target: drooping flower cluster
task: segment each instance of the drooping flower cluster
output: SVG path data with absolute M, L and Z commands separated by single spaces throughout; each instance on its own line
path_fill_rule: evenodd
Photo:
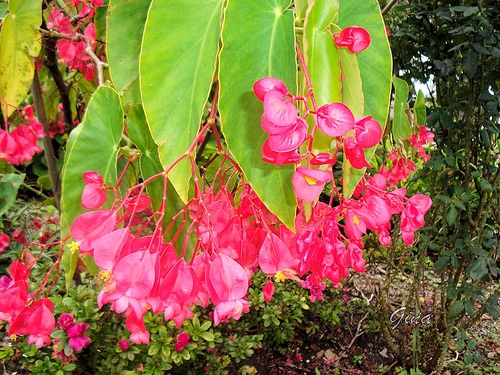
M 56 46 L 62 63 L 66 64 L 71 69 L 75 69 L 81 72 L 88 81 L 92 81 L 95 76 L 95 65 L 87 50 L 95 52 L 96 48 L 96 31 L 95 24 L 90 21 L 95 15 L 95 8 L 99 7 L 103 5 L 103 0 L 99 0 L 83 1 L 77 0 L 70 3 L 70 9 L 80 7 L 78 17 L 79 21 L 77 25 L 72 25 L 70 17 L 65 15 L 62 11 L 55 7 L 50 14 L 47 26 L 51 30 L 56 31 L 66 37 L 58 40 Z M 89 22 L 81 33 L 80 29 L 85 22 Z
M 38 139 L 43 138 L 45 135 L 43 126 L 39 121 L 35 119 L 33 106 L 29 105 L 22 109 L 23 117 L 26 122 L 18 125 L 9 132 L 8 130 L 0 128 L 0 160 L 6 160 L 8 164 L 19 165 L 31 160 L 34 155 L 42 151 L 42 150 L 38 145 Z
M 318 197 L 327 182 L 332 181 L 333 175 L 321 168 L 311 168 L 310 163 L 317 166 L 326 165 L 333 165 L 336 161 L 336 156 L 340 149 L 343 149 L 345 157 L 354 168 L 360 169 L 370 166 L 365 157 L 364 149 L 372 148 L 380 141 L 382 134 L 382 129 L 379 123 L 370 116 L 363 116 L 356 119 L 350 109 L 344 104 L 339 102 L 322 105 L 316 111 L 306 110 L 306 116 L 312 113 L 315 117 L 315 125 L 308 137 L 308 126 L 306 120 L 298 115 L 294 101 L 304 101 L 307 107 L 307 100 L 301 97 L 296 97 L 289 93 L 285 83 L 274 77 L 267 77 L 261 79 L 254 84 L 254 91 L 256 95 L 264 103 L 264 113 L 262 117 L 262 129 L 270 135 L 262 147 L 263 160 L 277 165 L 286 164 L 298 164 L 304 159 L 308 159 L 308 167 L 302 166 L 297 168 L 292 181 L 297 198 L 313 203 Z M 298 152 L 301 146 L 308 140 L 311 146 L 317 128 L 337 141 L 337 146 L 332 155 L 328 154 L 312 155 L 310 146 L 302 156 Z

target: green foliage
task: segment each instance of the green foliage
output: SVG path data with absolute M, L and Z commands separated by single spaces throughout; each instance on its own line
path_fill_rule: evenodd
M 11 208 L 15 201 L 20 185 L 24 182 L 25 174 L 8 173 L 6 174 L 0 175 L 0 215 L 4 214 Z
M 393 8 L 387 17 L 392 34 L 391 41 L 396 73 L 402 79 L 395 79 L 396 93 L 393 133 L 406 134 L 407 122 L 402 118 L 404 82 L 417 80 L 426 85 L 429 91 L 424 101 L 422 92 L 412 91 L 410 101 L 414 106 L 413 113 L 415 123 L 422 124 L 427 120 L 427 126 L 435 134 L 436 148 L 424 169 L 408 184 L 406 188 L 427 192 L 434 197 L 433 206 L 425 221 L 431 223 L 422 234 L 412 256 L 417 256 L 414 280 L 405 305 L 423 313 L 421 299 L 427 298 L 439 302 L 424 309 L 433 316 L 431 327 L 417 326 L 413 340 L 407 335 L 392 334 L 396 352 L 405 353 L 397 348 L 412 343 L 413 357 L 411 365 L 413 369 L 435 370 L 439 375 L 442 371 L 450 343 L 454 339 L 465 363 L 472 364 L 481 360 L 473 342 L 467 339 L 465 332 L 487 313 L 495 319 L 500 318 L 498 303 L 500 289 L 495 281 L 498 277 L 498 250 L 499 246 L 498 193 L 500 178 L 498 154 L 500 143 L 498 123 L 499 115 L 499 80 L 500 39 L 497 7 L 490 3 L 448 1 L 436 3 L 414 1 L 401 3 Z M 394 256 L 391 262 L 395 276 L 401 264 Z M 424 285 L 430 281 L 437 287 L 432 294 L 425 290 Z M 388 291 L 391 280 L 389 276 L 384 287 Z M 432 259 L 431 265 L 424 259 Z
M 3 21 L 0 34 L 0 75 L 0 98 L 2 98 L 0 109 L 6 119 L 14 112 L 15 106 L 19 105 L 27 95 L 33 79 L 33 74 L 35 70 L 35 64 L 33 58 L 37 56 L 41 48 L 39 41 L 40 36 L 37 30 L 41 22 L 41 0 L 11 0 L 8 4 L 8 13 Z M 6 103 L 10 103 L 10 107 L 4 106 Z M 17 77 L 13 82 L 12 77 Z

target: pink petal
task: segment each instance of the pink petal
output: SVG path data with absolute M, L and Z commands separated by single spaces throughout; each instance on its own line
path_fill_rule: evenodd
M 294 262 L 292 255 L 289 249 L 281 239 L 275 233 L 268 233 L 261 247 L 259 254 L 259 266 L 263 272 L 269 275 L 273 275 L 284 269 L 291 268 Z
M 285 84 L 280 80 L 274 77 L 266 77 L 259 80 L 254 84 L 253 88 L 255 95 L 260 99 L 258 100 L 264 101 L 264 97 L 266 93 L 272 90 L 276 90 L 280 92 L 284 95 L 288 94 L 288 90 Z
M 297 117 L 297 110 L 293 103 L 290 102 L 283 93 L 277 90 L 271 90 L 265 94 L 264 99 L 264 113 L 269 121 L 273 123 L 278 126 L 290 126 L 296 121 Z
M 355 120 L 357 121 L 354 127 L 355 131 L 355 135 L 357 143 L 363 148 L 369 148 L 373 147 L 378 144 L 382 136 L 382 130 L 381 125 L 370 116 Z
M 331 181 L 331 176 L 329 172 L 316 169 L 308 169 L 302 166 L 297 168 L 292 177 L 292 182 L 295 194 L 300 199 L 310 202 L 314 202 L 318 198 L 324 187 L 327 181 Z
M 302 118 L 298 118 L 294 125 L 289 128 L 284 133 L 278 134 L 270 135 L 268 141 L 268 145 L 271 150 L 278 152 L 290 152 L 295 150 L 299 148 L 305 140 L 307 136 L 307 123 Z
M 344 103 L 330 103 L 320 107 L 317 112 L 318 124 L 321 130 L 326 134 L 333 137 L 338 137 L 343 135 L 352 129 L 353 129 L 355 121 L 354 116 L 349 108 Z

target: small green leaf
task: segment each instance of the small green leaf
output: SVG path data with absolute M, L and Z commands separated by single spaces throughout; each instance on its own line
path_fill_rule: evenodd
M 446 215 L 446 220 L 449 226 L 453 226 L 455 223 L 457 216 L 457 209 L 454 207 L 456 206 L 450 206 Z
M 416 123 L 422 126 L 426 124 L 427 109 L 425 103 L 425 98 L 424 94 L 422 90 L 419 90 L 417 96 L 413 109 L 414 114 Z
M 15 201 L 17 194 L 19 188 L 23 182 L 26 174 L 16 174 L 12 173 L 10 174 L 6 174 L 1 176 L 0 181 L 0 216 L 8 211 Z
M 392 128 L 392 133 L 395 141 L 404 140 L 408 139 L 412 134 L 412 130 L 411 126 L 410 121 L 406 112 L 408 108 L 408 104 L 407 103 L 409 91 L 408 84 L 403 80 L 394 76 L 393 83 L 395 92 L 394 99 L 394 116 Z
M 486 262 L 484 258 L 477 258 L 473 263 L 471 268 L 470 271 L 470 277 L 474 280 L 478 280 L 487 275 L 488 271 L 487 263 Z
M 464 305 L 462 301 L 458 300 L 451 305 L 448 311 L 449 320 L 450 319 L 454 319 L 456 318 L 461 314 L 464 309 Z
M 434 264 L 434 269 L 439 270 L 437 271 L 444 269 L 449 262 L 450 261 L 450 257 L 448 256 L 442 256 L 444 257 L 440 257 Z

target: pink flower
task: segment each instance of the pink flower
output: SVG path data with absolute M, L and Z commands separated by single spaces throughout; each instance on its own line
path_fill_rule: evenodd
M 266 302 L 270 302 L 275 292 L 275 288 L 274 284 L 272 280 L 270 280 L 264 285 L 263 289 L 264 299 Z
M 343 135 L 352 129 L 353 129 L 355 122 L 354 116 L 349 108 L 344 103 L 330 103 L 322 106 L 318 109 L 317 114 L 318 124 L 321 130 L 326 134 L 333 137 L 338 137 Z
M 378 144 L 382 136 L 382 129 L 380 124 L 376 121 L 372 119 L 372 116 L 364 116 L 357 119 L 354 127 L 356 140 L 359 145 L 363 148 L 369 148 L 373 147 Z
M 70 313 L 62 313 L 57 322 L 57 326 L 61 329 L 65 331 L 68 331 L 74 324 L 75 323 L 73 315 Z
M 269 121 L 277 126 L 282 126 L 284 127 L 292 125 L 296 120 L 298 116 L 296 107 L 282 92 L 274 89 L 266 93 L 264 97 L 264 113 Z
M 239 319 L 242 313 L 249 311 L 249 303 L 244 298 L 248 290 L 248 278 L 247 274 L 241 265 L 226 255 L 222 254 L 214 254 L 212 258 L 208 262 L 205 272 L 205 280 L 209 295 L 212 301 L 216 306 L 214 313 L 214 321 L 215 325 L 230 318 Z
M 284 95 L 288 94 L 288 90 L 285 84 L 280 80 L 274 77 L 266 77 L 259 80 L 254 84 L 253 88 L 255 95 L 260 99 L 258 100 L 264 101 L 264 97 L 266 93 L 272 90 L 275 90 L 282 93 Z
M 118 340 L 118 344 L 120 347 L 122 351 L 128 351 L 128 350 L 130 346 L 129 342 L 127 341 L 129 340 Z
M 182 351 L 188 344 L 190 339 L 190 338 L 189 334 L 185 332 L 181 332 L 177 337 L 177 342 L 174 346 L 174 349 L 178 352 Z
M 326 183 L 331 180 L 331 176 L 329 172 L 316 169 L 310 169 L 301 166 L 297 168 L 292 177 L 292 182 L 295 194 L 298 198 L 308 202 L 314 202 L 318 198 Z
M 69 339 L 69 346 L 75 351 L 79 351 L 88 346 L 91 342 L 90 338 L 84 335 L 89 326 L 87 323 L 77 323 L 72 326 L 67 332 Z
M 2 232 L 0 232 L 0 253 L 1 253 L 9 246 L 10 242 L 10 237 L 6 234 Z
M 363 148 L 357 143 L 350 138 L 344 142 L 344 148 L 345 156 L 352 166 L 357 169 L 361 169 L 365 167 L 370 168 L 371 166 L 366 160 L 365 154 Z
M 82 206 L 86 209 L 93 209 L 101 207 L 105 203 L 106 199 L 106 187 L 104 183 L 103 178 L 96 172 L 92 171 L 88 171 L 83 174 L 83 178 L 86 184 L 82 196 Z
M 279 152 L 272 150 L 269 146 L 269 138 L 264 144 L 262 148 L 262 160 L 265 162 L 274 164 L 278 166 L 285 164 L 299 164 L 302 158 L 300 154 L 298 154 L 296 150 L 285 152 Z
M 350 52 L 354 53 L 358 53 L 366 49 L 370 45 L 371 39 L 370 35 L 367 30 L 361 27 L 357 26 L 351 26 L 344 29 L 338 34 L 334 36 L 334 40 L 337 47 L 347 47 Z
M 97 241 L 103 236 L 109 233 L 113 230 L 117 220 L 117 216 L 114 211 L 101 209 L 101 210 L 84 213 L 75 219 L 70 228 L 70 231 L 73 237 L 80 247 L 81 252 L 93 254 L 93 250 Z
M 279 271 L 291 268 L 294 264 L 292 255 L 289 249 L 281 239 L 275 233 L 268 233 L 261 247 L 259 254 L 259 266 L 264 273 L 270 275 L 274 275 Z
M 414 232 L 425 224 L 424 217 L 426 213 L 432 205 L 432 200 L 428 196 L 421 194 L 416 194 L 409 199 L 404 210 L 401 215 L 401 227 L 404 243 L 407 245 L 412 245 L 414 238 Z
M 296 121 L 291 125 L 284 132 L 277 134 L 270 134 L 268 141 L 268 147 L 272 150 L 278 152 L 292 152 L 300 147 L 305 140 L 307 136 L 307 131 L 308 127 L 306 121 L 301 118 L 296 118 Z

